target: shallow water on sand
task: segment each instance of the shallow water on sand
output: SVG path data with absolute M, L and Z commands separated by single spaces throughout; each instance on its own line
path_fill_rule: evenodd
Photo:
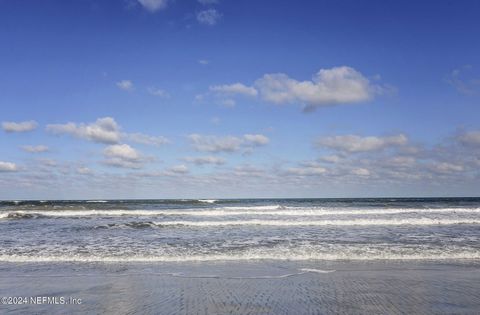
M 454 263 L 423 261 L 411 261 L 315 262 L 311 261 L 295 262 L 263 260 L 252 262 L 144 263 L 0 263 L 0 296 L 60 297 L 80 299 L 82 304 L 72 305 L 32 304 L 16 305 L 0 305 L 0 311 L 10 314 L 34 313 L 39 314 L 166 314 L 477 314 L 480 307 L 480 264 L 472 262 Z

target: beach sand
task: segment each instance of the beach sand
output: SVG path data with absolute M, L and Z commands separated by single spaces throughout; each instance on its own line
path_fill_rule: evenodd
M 480 264 L 476 262 L 462 262 L 458 263 L 406 261 L 402 262 L 300 262 L 261 261 L 257 262 L 221 262 L 133 264 L 95 263 L 48 263 L 22 264 L 0 263 L 0 296 L 25 297 L 50 296 L 81 299 L 81 305 L 0 305 L 0 312 L 7 314 L 95 314 L 99 313 L 114 314 L 476 314 L 480 313 Z

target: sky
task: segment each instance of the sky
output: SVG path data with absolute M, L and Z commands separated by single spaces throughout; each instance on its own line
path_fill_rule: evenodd
M 0 199 L 244 198 L 480 196 L 480 10 L 480 1 L 379 1 L 194 0 L 34 1 L 0 0 Z

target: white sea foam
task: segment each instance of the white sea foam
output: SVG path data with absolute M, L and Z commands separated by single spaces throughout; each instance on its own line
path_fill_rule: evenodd
M 236 226 L 254 225 L 263 226 L 284 226 L 288 227 L 293 226 L 389 226 L 412 225 L 443 225 L 466 224 L 480 224 L 480 220 L 476 219 L 441 219 L 420 218 L 416 219 L 387 219 L 389 220 L 375 219 L 333 220 L 323 220 L 317 221 L 313 220 L 297 221 L 265 220 L 245 220 L 223 221 L 175 221 L 153 222 L 155 224 L 159 226 L 178 226 L 207 227 Z
M 0 219 L 11 218 L 21 218 L 23 214 L 27 218 L 36 217 L 67 217 L 110 216 L 164 216 L 175 215 L 199 217 L 245 216 L 263 216 L 267 215 L 274 216 L 298 217 L 303 216 L 328 216 L 332 215 L 336 216 L 359 215 L 383 215 L 406 214 L 417 214 L 421 215 L 436 214 L 480 214 L 480 208 L 454 208 L 432 209 L 380 209 L 366 210 L 362 209 L 356 210 L 344 210 L 340 211 L 317 209 L 281 209 L 273 210 L 255 207 L 254 210 L 230 210 L 226 208 L 217 208 L 205 210 L 201 209 L 175 210 L 52 210 L 42 211 L 30 210 L 26 211 L 20 210 L 0 213 Z
M 211 199 L 200 199 L 197 201 L 204 203 L 214 203 L 218 201 L 219 200 Z
M 288 216 L 316 216 L 339 215 L 375 215 L 384 214 L 388 215 L 393 214 L 404 214 L 411 213 L 428 214 L 445 213 L 449 214 L 462 213 L 480 213 L 480 208 L 471 208 L 473 209 L 463 208 L 458 209 L 454 208 L 434 209 L 384 209 L 362 210 L 344 210 L 340 211 L 317 209 L 296 209 L 288 208 L 284 209 L 272 208 L 275 210 L 271 210 L 271 208 L 260 207 L 251 208 L 251 210 L 247 210 L 249 208 L 244 208 L 245 210 L 232 210 L 232 208 L 225 207 L 212 210 L 198 210 L 194 209 L 186 211 L 159 211 L 155 213 L 166 215 L 180 215 L 203 216 L 231 216 L 246 215 L 250 216 L 263 215 Z
M 298 270 L 306 272 L 321 273 L 331 273 L 337 271 L 335 270 L 325 270 L 309 268 L 302 268 Z
M 223 207 L 220 209 L 227 210 L 245 210 L 249 211 L 264 210 L 272 210 L 287 209 L 287 207 L 283 207 L 279 205 L 266 205 L 264 206 L 229 206 Z
M 182 255 L 140 256 L 115 256 L 71 255 L 0 255 L 0 262 L 28 263 L 31 262 L 98 262 L 113 263 L 122 262 L 126 263 L 147 262 L 185 262 L 208 261 L 245 261 L 266 260 L 315 261 L 328 261 L 347 260 L 356 261 L 393 260 L 480 260 L 480 251 L 466 251 L 451 253 L 443 251 L 428 251 L 417 253 L 412 252 L 404 253 L 377 252 L 355 253 L 327 253 L 309 252 L 299 253 L 294 251 L 277 253 L 264 251 L 264 253 L 258 252 L 229 255 L 231 254 Z M 316 271 L 307 268 L 302 270 L 305 271 L 320 273 L 324 271 Z
M 151 216 L 162 215 L 163 213 L 155 211 L 145 210 L 50 210 L 48 211 L 17 211 L 5 212 L 0 214 L 0 218 L 16 217 L 20 217 L 22 215 L 28 216 L 31 215 L 54 217 L 76 217 L 99 216 L 127 216 L 125 215 L 134 216 Z

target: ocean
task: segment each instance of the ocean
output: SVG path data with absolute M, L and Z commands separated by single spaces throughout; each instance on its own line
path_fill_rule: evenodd
M 364 198 L 360 199 L 259 199 L 217 200 L 122 200 L 4 201 L 0 202 L 0 262 L 174 262 L 286 260 L 291 261 L 424 260 L 451 261 L 480 259 L 480 198 Z

